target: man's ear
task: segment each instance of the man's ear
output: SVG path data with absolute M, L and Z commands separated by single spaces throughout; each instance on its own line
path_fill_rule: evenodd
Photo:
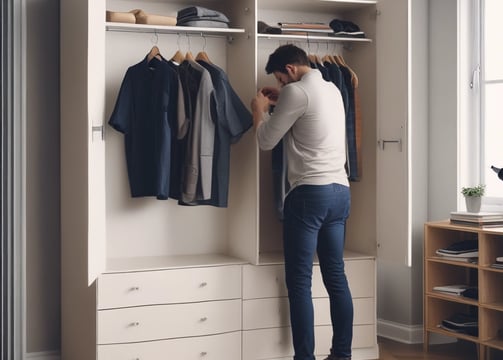
M 290 64 L 286 64 L 285 67 L 285 71 L 286 69 L 287 74 L 291 76 L 296 73 L 296 67 L 294 65 Z

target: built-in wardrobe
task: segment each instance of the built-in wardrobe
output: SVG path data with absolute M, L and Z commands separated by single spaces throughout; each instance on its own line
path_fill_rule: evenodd
M 406 156 L 407 140 L 403 129 L 378 142 L 381 115 L 388 123 L 401 116 L 401 88 L 379 85 L 379 45 L 394 41 L 393 51 L 407 51 L 400 42 L 407 37 L 407 21 L 398 24 L 405 32 L 384 26 L 379 34 L 380 3 L 399 15 L 408 8 L 404 1 L 342 0 L 147 0 L 61 0 L 61 79 L 62 315 L 62 360 L 198 359 L 225 360 L 291 359 L 293 355 L 289 326 L 288 305 L 283 277 L 281 222 L 275 208 L 271 169 L 271 153 L 258 150 L 252 128 L 231 146 L 228 207 L 200 206 L 182 206 L 174 199 L 159 200 L 154 197 L 132 198 L 129 191 L 123 135 L 108 125 L 124 76 L 129 66 L 140 63 L 155 44 L 164 58 L 169 59 L 177 52 L 206 53 L 211 61 L 226 72 L 235 91 L 246 105 L 261 86 L 274 84 L 272 76 L 265 75 L 264 67 L 268 56 L 279 45 L 293 43 L 316 55 L 340 55 L 357 75 L 362 122 L 361 152 L 362 166 L 360 180 L 352 183 L 352 210 L 348 225 L 345 256 L 347 273 L 355 306 L 353 359 L 377 359 L 376 322 L 377 187 L 379 183 L 376 162 L 378 151 L 392 150 L 394 158 Z M 230 20 L 230 28 L 203 28 L 114 23 L 105 21 L 106 10 L 124 12 L 140 8 L 148 14 L 176 16 L 178 10 L 195 5 L 223 12 Z M 349 20 L 358 25 L 365 34 L 365 38 L 262 34 L 257 31 L 258 20 L 276 27 L 279 21 L 328 23 L 334 19 Z M 313 278 L 317 358 L 324 358 L 330 349 L 331 332 L 328 300 L 316 263 Z M 391 109 L 379 104 L 380 100 L 395 103 Z M 387 91 L 384 96 L 377 95 L 380 86 Z M 402 69 L 392 66 L 399 76 Z

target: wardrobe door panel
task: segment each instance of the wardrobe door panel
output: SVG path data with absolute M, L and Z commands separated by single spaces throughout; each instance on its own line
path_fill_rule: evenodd
M 377 103 L 377 139 L 379 147 L 377 154 L 377 229 L 378 257 L 383 260 L 404 264 L 408 264 L 409 228 L 409 175 L 408 171 L 409 143 L 409 127 L 410 95 L 409 86 L 411 79 L 408 18 L 409 19 L 409 1 L 400 1 L 387 0 L 378 2 L 379 14 L 376 23 L 376 34 L 379 44 L 376 48 L 377 87 L 376 91 Z M 390 54 L 402 54 L 399 56 L 390 56 Z
M 61 41 L 62 46 L 61 59 L 61 155 L 62 178 L 61 185 L 62 209 L 62 232 L 64 247 L 86 246 L 85 252 L 79 252 L 79 256 L 86 256 L 87 281 L 90 285 L 105 268 L 106 245 L 105 208 L 105 147 L 103 139 L 105 77 L 104 72 L 104 29 L 105 5 L 84 2 L 68 1 L 63 5 Z M 81 13 L 89 15 L 82 18 Z M 69 249 L 68 254 L 73 250 Z

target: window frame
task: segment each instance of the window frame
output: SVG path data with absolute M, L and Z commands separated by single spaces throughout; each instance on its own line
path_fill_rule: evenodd
M 484 10 L 485 0 L 472 0 L 468 1 L 459 1 L 458 48 L 459 89 L 458 96 L 458 112 L 459 116 L 458 137 L 458 181 L 459 191 L 462 187 L 488 183 L 486 176 L 491 176 L 490 169 L 485 169 L 484 148 L 484 126 L 485 110 L 484 103 L 485 99 L 484 56 L 485 52 L 484 43 L 484 23 L 485 15 Z M 503 211 L 503 197 L 484 196 L 482 200 L 482 211 Z M 465 208 L 463 196 L 458 191 L 458 209 L 462 210 Z

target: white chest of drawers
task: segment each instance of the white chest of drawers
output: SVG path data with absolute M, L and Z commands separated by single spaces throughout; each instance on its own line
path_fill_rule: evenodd
M 280 263 L 268 265 L 233 264 L 187 268 L 109 273 L 102 275 L 98 280 L 97 303 L 97 360 L 156 360 L 162 357 L 185 360 L 269 360 L 293 358 L 293 350 L 290 331 L 289 307 L 286 287 L 284 283 L 284 266 Z M 354 324 L 353 359 L 377 359 L 375 304 L 375 261 L 373 257 L 352 256 L 350 252 L 346 259 L 346 271 L 352 294 L 355 311 Z M 315 333 L 317 357 L 324 358 L 330 347 L 332 332 L 328 297 L 322 281 L 319 266 L 314 266 L 312 291 L 315 313 Z
M 265 265 L 261 266 L 243 265 L 243 360 L 272 359 L 292 358 L 293 354 L 293 346 L 291 341 L 289 311 L 287 292 L 284 280 L 284 265 Z M 353 348 L 353 359 L 372 359 L 378 357 L 378 350 L 376 341 L 375 282 L 375 260 L 370 257 L 361 257 L 349 253 L 345 256 L 346 272 L 352 294 L 354 307 Z M 315 320 L 315 354 L 321 358 L 330 350 L 332 333 L 328 295 L 324 287 L 319 266 L 314 266 L 313 271 L 312 290 Z
M 181 269 L 105 274 L 98 281 L 97 339 L 99 360 L 158 359 L 163 354 L 175 359 L 206 359 L 235 360 L 241 357 L 242 302 L 241 297 L 241 265 Z

